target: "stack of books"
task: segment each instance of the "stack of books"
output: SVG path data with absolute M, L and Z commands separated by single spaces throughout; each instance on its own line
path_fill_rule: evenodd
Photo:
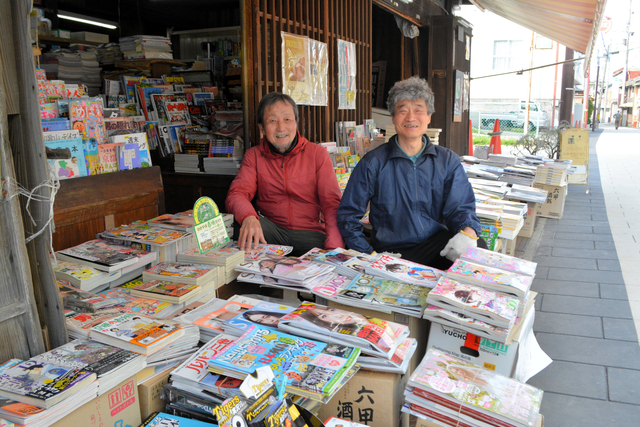
M 407 342 L 409 331 L 408 326 L 317 304 L 308 302 L 301 305 L 293 311 L 281 318 L 278 324 L 278 329 L 291 334 L 311 338 L 332 344 L 353 347 L 359 347 L 362 355 L 367 355 L 373 357 L 361 357 L 357 360 L 363 368 L 404 374 L 417 345 L 415 340 L 411 339 Z
M 192 249 L 177 255 L 177 261 L 183 263 L 193 263 L 205 265 L 219 266 L 223 268 L 225 273 L 224 283 L 229 283 L 237 278 L 239 274 L 235 269 L 236 266 L 244 261 L 245 253 L 236 247 L 224 247 L 222 248 L 215 248 L 203 254 L 201 254 L 197 248 Z
M 281 279 L 302 284 L 308 283 L 318 276 L 325 274 L 334 270 L 334 266 L 313 261 L 304 261 L 299 259 L 267 254 L 262 254 L 254 260 L 239 264 L 235 269 L 241 273 L 251 273 L 273 278 L 277 279 Z
M 276 381 L 284 381 L 287 392 L 296 395 L 327 403 L 344 384 L 350 378 L 357 372 L 359 366 L 356 362 L 360 354 L 360 349 L 351 347 L 326 343 L 256 326 L 252 327 L 233 343 L 228 345 L 222 353 L 209 359 L 209 371 L 215 373 L 240 379 L 244 379 L 261 366 L 270 366 L 274 373 Z
M 180 173 L 202 173 L 201 165 L 203 161 L 202 159 L 202 155 L 192 154 L 176 153 L 174 156 L 174 168 L 175 172 Z
M 107 230 L 98 234 L 98 237 L 109 242 L 129 246 L 151 252 L 158 252 L 158 261 L 175 261 L 177 254 L 185 252 L 192 248 L 196 247 L 195 239 L 193 234 L 182 231 L 164 229 L 150 225 L 143 221 L 136 221 L 134 223 Z
M 510 199 L 515 200 L 538 203 L 545 203 L 547 195 L 547 192 L 544 190 L 528 186 L 513 184 L 506 195 L 506 198 Z
M 353 278 L 365 271 L 365 267 L 371 263 L 379 260 L 381 256 L 365 254 L 351 249 L 347 250 L 342 248 L 337 248 L 334 250 L 318 254 L 312 258 L 314 261 L 328 264 L 335 267 L 334 273 Z
M 536 176 L 534 182 L 547 185 L 558 186 L 564 185 L 567 181 L 568 171 L 572 164 L 569 163 L 548 161 L 543 164 L 537 166 Z
M 64 280 L 84 291 L 93 291 L 102 290 L 109 287 L 111 282 L 115 281 L 121 277 L 121 269 L 111 273 L 104 272 L 84 265 L 59 260 L 52 263 L 55 277 L 60 280 Z
M 405 392 L 405 401 L 402 411 L 440 425 L 478 426 L 529 427 L 537 425 L 543 391 L 486 369 L 471 364 L 463 360 L 429 349 L 423 360 L 410 377 Z
M 435 287 L 439 278 L 443 276 L 444 272 L 440 270 L 403 259 L 387 255 L 381 255 L 378 260 L 367 264 L 365 267 L 365 273 L 371 275 L 385 278 L 391 280 L 414 284 L 431 288 Z
M 58 288 L 58 290 L 62 298 L 64 307 L 67 310 L 71 310 L 77 312 L 87 312 L 94 313 L 100 309 L 117 305 L 118 301 L 76 288 L 72 286 L 68 281 L 57 279 L 56 281 Z
M 153 59 L 165 59 L 169 60 L 173 59 L 170 40 L 166 37 L 161 36 L 143 35 L 134 35 L 136 36 L 122 37 L 118 41 L 125 60 L 139 61 Z

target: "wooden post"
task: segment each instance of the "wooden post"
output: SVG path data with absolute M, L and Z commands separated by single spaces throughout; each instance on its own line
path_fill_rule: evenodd
M 15 195 L 14 187 L 5 182 L 5 187 L 0 186 L 0 322 L 2 326 L 0 330 L 0 360 L 15 358 L 27 359 L 36 354 L 40 354 L 45 350 L 34 296 L 29 261 L 25 245 L 24 232 L 18 199 Z M 15 179 L 11 150 L 8 141 L 8 112 L 19 107 L 18 97 L 7 96 L 6 90 L 9 85 L 5 71 L 12 70 L 8 75 L 14 75 L 11 29 L 12 25 L 8 22 L 9 10 L 8 4 L 3 3 L 0 7 L 0 33 L 2 33 L 3 47 L 0 51 L 0 177 L 4 180 L 10 181 Z M 6 194 L 2 194 L 2 190 L 6 190 Z
M 17 180 L 27 189 L 33 189 L 49 179 L 39 114 L 39 107 L 34 65 L 29 32 L 29 14 L 31 7 L 31 0 L 10 0 L 15 54 L 15 65 L 17 72 L 17 83 L 20 102 L 20 114 L 9 122 L 10 139 L 13 149 Z M 57 288 L 49 253 L 51 241 L 49 234 L 45 231 L 27 244 L 31 268 L 34 292 L 40 318 L 48 330 L 48 341 L 53 348 L 68 342 L 63 309 Z M 23 223 L 28 233 L 33 234 L 44 227 L 51 214 L 51 204 L 43 202 L 31 202 L 29 207 L 35 226 L 23 211 Z M 48 187 L 42 187 L 35 194 L 46 199 L 50 193 Z

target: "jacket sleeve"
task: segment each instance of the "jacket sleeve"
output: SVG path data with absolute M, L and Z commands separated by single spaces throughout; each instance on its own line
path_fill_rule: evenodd
M 341 193 L 333 167 L 328 153 L 326 149 L 321 148 L 316 156 L 317 166 L 316 168 L 318 197 L 324 218 L 326 235 L 325 244 L 325 249 L 334 249 L 339 247 L 344 248 L 344 242 L 337 225 L 337 220 L 336 216 L 341 197 Z
M 240 224 L 249 216 L 259 217 L 253 206 L 252 202 L 257 190 L 257 157 L 255 150 L 249 150 L 245 155 L 239 171 L 236 177 L 233 181 L 230 187 L 225 204 L 228 212 L 234 215 L 235 220 Z
M 373 195 L 374 186 L 366 159 L 363 158 L 356 166 L 351 175 L 339 206 L 337 216 L 338 226 L 348 248 L 369 254 L 373 252 L 374 248 L 369 244 L 363 232 L 363 226 L 360 220 L 364 215 L 370 200 Z
M 457 233 L 467 227 L 473 228 L 479 237 L 481 233 L 480 223 L 475 212 L 476 202 L 472 187 L 468 179 L 460 160 L 457 155 L 453 155 L 448 160 L 448 168 L 449 172 L 445 181 L 444 204 L 443 214 L 447 228 L 453 233 Z

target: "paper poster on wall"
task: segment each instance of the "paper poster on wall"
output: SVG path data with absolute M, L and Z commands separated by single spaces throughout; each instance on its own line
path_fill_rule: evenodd
M 468 73 L 464 73 L 464 81 L 463 102 L 463 111 L 468 111 L 469 109 L 470 87 L 470 77 Z
M 308 52 L 308 38 L 284 32 L 281 32 L 282 38 L 282 56 L 283 60 L 282 69 L 283 92 L 293 98 L 296 103 L 309 105 L 311 101 L 311 93 L 308 78 L 309 73 L 307 56 Z
M 327 44 L 312 39 L 308 39 L 308 43 L 309 51 L 308 55 L 309 61 L 309 83 L 311 94 L 311 105 L 326 106 L 328 97 L 327 86 L 328 64 L 328 53 Z
M 355 44 L 338 39 L 337 41 L 338 53 L 338 59 L 339 79 L 338 83 L 339 99 L 339 109 L 355 109 L 356 91 L 356 65 Z
M 463 101 L 464 93 L 464 81 L 463 75 L 464 75 L 461 71 L 455 70 L 454 87 L 453 110 L 453 122 L 461 122 L 462 118 Z

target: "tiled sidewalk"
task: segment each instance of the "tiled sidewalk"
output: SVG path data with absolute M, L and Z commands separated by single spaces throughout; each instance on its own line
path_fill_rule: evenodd
M 539 293 L 536 304 L 535 334 L 541 347 L 553 360 L 552 364 L 528 382 L 545 391 L 541 412 L 545 417 L 545 427 L 640 427 L 640 350 L 616 247 L 609 223 L 595 146 L 604 131 L 599 130 L 591 134 L 589 195 L 584 185 L 570 185 L 563 218 L 559 220 L 545 219 L 538 224 L 533 240 L 537 248 L 532 259 L 539 264 L 532 289 Z M 637 251 L 634 255 L 640 261 Z

